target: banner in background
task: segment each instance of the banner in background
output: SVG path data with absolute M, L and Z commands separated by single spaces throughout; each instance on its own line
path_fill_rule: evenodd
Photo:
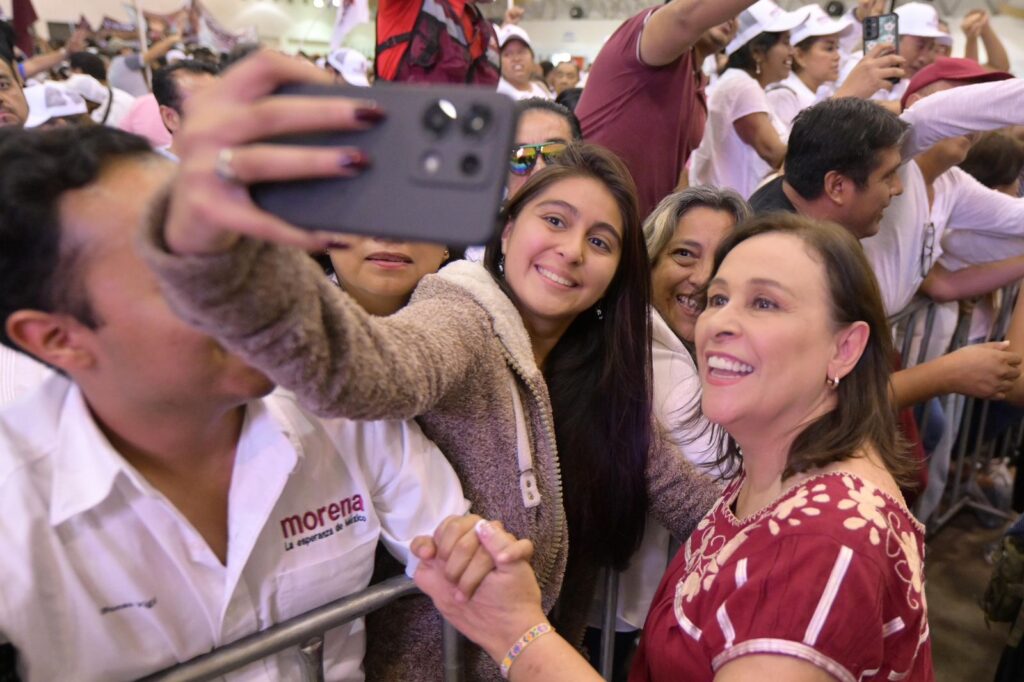
M 38 18 L 31 0 L 12 0 L 13 27 L 16 35 L 16 45 L 27 55 L 33 55 L 35 51 L 33 43 L 32 27 Z

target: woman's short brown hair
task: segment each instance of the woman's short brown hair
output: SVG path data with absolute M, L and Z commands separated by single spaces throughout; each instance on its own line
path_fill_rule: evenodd
M 869 337 L 863 353 L 854 368 L 837 387 L 837 407 L 808 425 L 794 440 L 789 453 L 784 477 L 848 459 L 864 446 L 873 446 L 894 478 L 904 486 L 912 483 L 916 465 L 908 454 L 897 428 L 897 413 L 890 396 L 890 381 L 894 354 L 891 335 L 875 276 L 859 242 L 846 230 L 831 222 L 818 221 L 787 213 L 776 213 L 756 217 L 740 225 L 723 240 L 715 254 L 712 278 L 729 253 L 741 243 L 760 235 L 777 233 L 791 235 L 800 239 L 813 257 L 821 262 L 825 270 L 833 325 L 838 328 L 860 321 L 868 325 Z M 735 463 L 741 456 L 737 444 L 729 437 L 725 453 L 719 461 L 723 470 L 735 470 Z

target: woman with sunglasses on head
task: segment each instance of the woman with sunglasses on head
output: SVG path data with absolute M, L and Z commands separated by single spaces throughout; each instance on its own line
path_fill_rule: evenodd
M 799 682 L 855 681 L 868 678 L 922 682 L 934 681 L 923 574 L 924 530 L 907 508 L 899 487 L 911 478 L 913 467 L 897 435 L 895 410 L 889 399 L 891 336 L 873 273 L 857 241 L 842 227 L 793 215 L 771 214 L 747 222 L 726 237 L 716 254 L 704 312 L 695 326 L 704 416 L 730 434 L 723 459 L 738 466 L 725 491 L 666 571 L 651 609 L 630 675 L 632 681 L 753 682 L 772 680 Z M 451 537 L 417 538 L 412 550 L 422 559 L 415 578 L 449 621 L 488 651 L 512 680 L 601 680 L 553 629 L 537 604 L 537 590 L 527 562 L 533 547 L 490 523 L 466 530 L 478 536 L 497 568 L 483 578 L 472 576 L 469 599 L 452 599 L 452 586 L 465 576 L 448 551 Z
M 200 94 L 186 129 L 187 159 L 171 196 L 166 220 L 148 233 L 144 251 L 178 312 L 194 325 L 208 330 L 319 413 L 368 419 L 417 417 L 424 431 L 449 458 L 476 513 L 496 517 L 538 547 L 534 563 L 543 591 L 543 608 L 574 638 L 581 636 L 598 566 L 623 567 L 639 542 L 648 510 L 679 537 L 686 537 L 714 498 L 712 487 L 682 459 L 651 416 L 648 302 L 649 277 L 632 180 L 612 154 L 594 147 L 571 147 L 536 175 L 508 202 L 502 229 L 488 246 L 485 265 L 459 261 L 424 279 L 408 305 L 392 316 L 375 319 L 318 273 L 303 252 L 240 236 L 245 232 L 306 245 L 317 240 L 286 225 L 270 234 L 253 226 L 266 216 L 239 191 L 222 194 L 231 210 L 224 214 L 194 199 L 196 186 L 221 182 L 205 161 L 228 141 L 238 146 L 237 133 L 221 112 L 227 96 L 221 89 Z M 368 679 L 438 680 L 442 676 L 440 615 L 420 596 L 396 602 L 368 620 Z M 236 70 L 224 80 L 257 79 L 261 92 L 272 92 L 275 78 L 314 80 L 319 77 L 272 55 L 260 55 L 252 70 Z M 467 648 L 464 663 L 472 679 L 499 679 L 499 669 L 477 649 Z M 236 160 L 250 151 L 285 156 L 284 151 L 234 146 Z M 278 166 L 280 179 L 309 170 Z M 489 565 L 471 562 L 471 573 L 487 572 Z
M 542 169 L 547 165 L 571 143 L 582 140 L 580 125 L 574 114 L 565 107 L 549 100 L 533 98 L 517 102 L 518 122 L 510 159 L 510 166 L 507 184 L 507 194 L 510 198 L 522 187 L 534 172 Z

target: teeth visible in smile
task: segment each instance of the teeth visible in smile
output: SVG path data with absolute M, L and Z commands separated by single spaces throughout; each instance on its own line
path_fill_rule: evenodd
M 748 374 L 753 372 L 753 367 L 741 362 L 731 360 L 718 356 L 712 356 L 708 358 L 708 368 L 728 371 L 733 373 L 742 374 Z
M 542 267 L 538 266 L 537 269 L 540 274 L 551 281 L 560 284 L 564 286 L 571 287 L 575 286 L 575 283 L 559 276 L 552 272 Z
M 699 312 L 699 307 L 697 301 L 693 298 L 689 296 L 683 295 L 677 295 L 676 298 L 677 302 L 692 312 Z

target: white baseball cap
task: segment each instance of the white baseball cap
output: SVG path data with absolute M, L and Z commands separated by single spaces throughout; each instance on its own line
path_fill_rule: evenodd
M 518 40 L 524 43 L 532 52 L 533 50 L 529 37 L 526 31 L 517 25 L 513 24 L 508 24 L 498 29 L 499 48 L 503 48 L 510 40 Z
M 361 53 L 351 48 L 341 47 L 328 54 L 327 61 L 342 77 L 348 84 L 361 87 L 369 87 L 370 85 L 367 75 L 369 63 L 366 57 Z
M 767 32 L 775 33 L 793 30 L 805 22 L 808 16 L 808 12 L 806 7 L 788 13 L 771 0 L 759 0 L 738 15 L 738 32 L 726 48 L 726 55 L 731 55 L 762 33 Z
M 69 90 L 63 86 L 53 82 L 48 82 L 44 84 L 31 86 L 24 89 L 24 94 L 29 107 L 29 114 L 25 124 L 26 128 L 38 127 L 51 119 L 88 113 L 85 101 L 78 93 Z
M 952 42 L 951 36 L 940 29 L 938 12 L 933 6 L 919 2 L 912 2 L 896 8 L 895 12 L 899 18 L 898 30 L 900 35 L 907 35 L 919 37 L 932 38 L 940 40 L 947 39 Z
M 808 12 L 808 19 L 791 32 L 791 44 L 796 45 L 808 38 L 838 35 L 846 36 L 853 31 L 853 19 L 846 13 L 840 18 L 834 19 L 828 15 L 820 5 L 812 4 L 800 8 Z

